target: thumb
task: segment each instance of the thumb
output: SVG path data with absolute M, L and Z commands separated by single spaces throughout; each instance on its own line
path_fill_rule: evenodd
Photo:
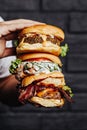
M 17 39 L 18 35 L 17 32 L 16 32 L 9 34 L 5 36 L 4 37 L 4 38 L 6 41 L 13 40 Z
M 4 38 L 0 38 L 0 58 L 2 58 L 5 51 L 6 43 L 5 39 Z

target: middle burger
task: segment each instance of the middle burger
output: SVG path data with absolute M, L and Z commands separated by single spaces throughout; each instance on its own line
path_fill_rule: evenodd
M 20 80 L 25 77 L 28 76 L 38 74 L 44 73 L 47 74 L 51 72 L 59 71 L 60 73 L 61 69 L 60 66 L 61 68 L 62 64 L 60 60 L 57 56 L 51 54 L 43 53 L 32 53 L 30 54 L 23 54 L 20 56 L 14 61 L 12 63 L 10 67 L 10 72 L 13 74 L 15 74 L 17 79 Z

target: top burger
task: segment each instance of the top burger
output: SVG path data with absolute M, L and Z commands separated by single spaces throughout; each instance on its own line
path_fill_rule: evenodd
M 54 26 L 48 25 L 33 25 L 35 26 L 28 27 L 22 30 L 19 35 L 19 43 L 17 47 L 17 54 L 27 53 L 36 52 L 41 52 L 50 53 L 57 56 L 61 54 L 62 52 L 62 46 L 61 48 L 60 44 L 64 39 L 64 32 L 59 28 Z

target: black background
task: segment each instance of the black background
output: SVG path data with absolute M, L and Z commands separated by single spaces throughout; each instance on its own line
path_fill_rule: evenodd
M 2 102 L 0 102 L 0 129 L 3 130 L 7 129 L 12 130 L 87 130 L 87 0 L 35 0 L 0 0 L 0 16 L 2 16 L 5 20 L 9 20 L 13 19 L 22 18 L 30 19 L 38 21 L 43 22 L 61 27 L 64 30 L 65 34 L 65 41 L 61 44 L 68 43 L 70 50 L 66 58 L 62 58 L 63 66 L 63 73 L 65 74 L 65 78 L 67 83 L 73 90 L 75 103 L 72 104 L 66 103 L 64 107 L 60 109 L 56 108 L 37 108 L 29 104 L 24 106 L 13 106 L 7 105 Z

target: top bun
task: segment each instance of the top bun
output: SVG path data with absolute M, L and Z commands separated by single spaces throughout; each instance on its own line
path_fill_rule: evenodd
M 28 27 L 24 29 L 20 32 L 19 36 L 23 36 L 21 35 L 32 32 L 43 34 L 50 35 L 48 34 L 53 35 L 57 37 L 58 37 L 59 40 L 62 41 L 64 40 L 64 34 L 63 30 L 62 30 L 59 28 L 55 26 L 44 24 L 42 25 L 36 25 Z
M 60 61 L 59 57 L 56 56 L 51 54 L 43 53 L 31 53 L 29 54 L 23 54 L 18 56 L 18 58 L 22 60 L 23 61 L 32 59 L 37 58 L 45 58 L 50 60 L 54 62 L 55 63 L 56 63 L 61 66 L 62 66 L 61 59 Z

